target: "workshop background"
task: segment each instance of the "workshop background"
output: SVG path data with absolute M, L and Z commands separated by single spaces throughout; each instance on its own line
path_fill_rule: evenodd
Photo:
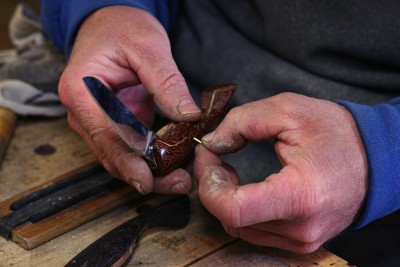
M 16 6 L 22 2 L 11 0 L 4 0 L 0 2 L 0 50 L 8 49 L 13 48 L 13 45 L 11 44 L 10 39 L 8 33 L 8 24 L 11 17 L 14 11 Z M 40 7 L 39 0 L 25 0 L 24 3 L 27 3 L 39 16 Z

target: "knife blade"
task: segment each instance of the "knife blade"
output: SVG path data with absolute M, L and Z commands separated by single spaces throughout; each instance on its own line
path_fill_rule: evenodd
M 153 147 L 152 145 L 157 136 L 154 132 L 148 129 L 103 83 L 95 77 L 88 76 L 83 78 L 84 83 L 98 106 L 103 112 L 121 138 L 130 148 L 143 157 L 157 166 L 153 154 Z

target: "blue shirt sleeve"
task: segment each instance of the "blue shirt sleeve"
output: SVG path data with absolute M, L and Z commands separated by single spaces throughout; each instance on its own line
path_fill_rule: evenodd
M 75 37 L 80 25 L 86 17 L 95 11 L 101 8 L 114 5 L 124 5 L 139 8 L 153 14 L 168 31 L 170 22 L 169 15 L 172 9 L 174 9 L 176 4 L 175 1 L 161 0 L 41 0 L 41 10 L 40 21 L 43 26 L 46 33 L 53 42 L 69 57 Z
M 354 226 L 355 228 L 359 228 L 373 221 L 390 214 L 400 208 L 400 98 L 396 98 L 388 103 L 371 106 L 373 107 L 342 101 L 337 102 L 347 108 L 352 114 L 356 122 L 367 153 L 369 168 L 369 185 L 366 202 L 361 216 Z

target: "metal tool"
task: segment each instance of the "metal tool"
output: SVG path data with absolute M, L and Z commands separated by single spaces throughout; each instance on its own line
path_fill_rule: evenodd
M 187 226 L 190 218 L 190 203 L 188 195 L 184 195 L 175 198 L 159 206 L 147 211 L 115 228 L 87 247 L 69 262 L 65 267 L 80 266 L 96 266 L 100 267 L 115 266 L 122 266 L 134 252 L 137 248 L 139 239 L 145 230 L 155 227 L 173 227 L 175 228 Z
M 115 130 L 125 142 L 130 147 L 145 159 L 151 170 L 154 176 L 158 176 L 167 174 L 172 171 L 187 164 L 193 157 L 196 144 L 200 141 L 201 137 L 214 129 L 223 117 L 224 113 L 236 87 L 234 84 L 226 84 L 218 85 L 208 88 L 201 93 L 201 107 L 204 112 L 198 121 L 194 122 L 172 122 L 163 127 L 156 133 L 146 128 L 118 98 L 99 80 L 93 77 L 85 77 L 83 80 L 95 101 L 108 119 L 113 124 Z
M 41 220 L 65 209 L 79 202 L 87 199 L 96 195 L 102 194 L 109 192 L 118 187 L 124 186 L 126 184 L 109 175 L 102 167 L 97 166 L 85 171 L 71 176 L 67 178 L 26 196 L 12 203 L 10 207 L 12 212 L 0 218 L 0 235 L 6 239 L 10 238 L 11 231 L 16 227 L 26 222 L 36 223 Z
M 84 77 L 83 80 L 90 93 L 95 101 L 114 127 L 116 131 L 126 144 L 137 153 L 156 165 L 153 155 L 152 144 L 156 138 L 156 134 L 152 131 L 146 128 L 143 124 L 103 83 L 98 79 L 94 77 Z

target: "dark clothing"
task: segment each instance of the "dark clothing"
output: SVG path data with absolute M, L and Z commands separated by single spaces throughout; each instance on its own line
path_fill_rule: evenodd
M 399 26 L 400 4 L 396 1 L 387 1 L 378 5 L 375 1 L 319 1 L 300 0 L 277 1 L 207 0 L 203 1 L 186 2 L 185 10 L 173 40 L 174 56 L 185 77 L 194 83 L 195 87 L 203 88 L 214 83 L 235 82 L 239 85 L 235 96 L 236 104 L 242 104 L 286 91 L 294 92 L 320 98 L 334 100 L 343 100 L 369 105 L 387 101 L 400 93 L 400 53 L 398 47 L 400 35 L 396 33 Z M 400 125 L 399 100 L 397 99 L 390 105 L 382 105 L 372 108 L 340 101 L 353 113 L 356 120 L 367 151 L 371 175 L 369 196 L 365 214 L 359 222 L 359 226 L 363 225 L 392 212 L 400 207 L 400 168 L 396 167 L 400 159 L 400 138 L 398 134 Z M 247 164 L 242 156 L 235 162 L 234 166 L 244 165 L 244 170 L 251 170 L 251 173 L 241 177 L 262 179 L 266 174 L 255 170 L 276 170 L 265 160 L 260 162 L 258 154 L 246 152 Z M 377 144 L 377 135 L 380 143 L 384 138 L 385 145 Z

